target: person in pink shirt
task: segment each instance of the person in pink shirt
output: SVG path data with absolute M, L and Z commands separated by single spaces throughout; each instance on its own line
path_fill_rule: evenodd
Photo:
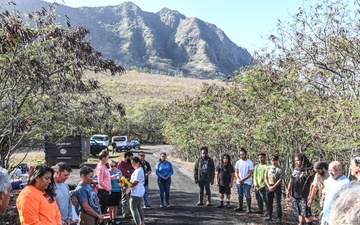
M 97 194 L 98 196 L 101 209 L 101 213 L 103 214 L 107 213 L 107 208 L 109 196 L 110 196 L 112 187 L 111 184 L 111 179 L 117 176 L 118 176 L 118 174 L 112 175 L 114 176 L 110 176 L 108 169 L 106 165 L 109 159 L 109 153 L 106 151 L 108 150 L 104 150 L 99 153 L 99 160 L 100 160 L 95 169 L 96 174 L 98 178 L 98 192 Z

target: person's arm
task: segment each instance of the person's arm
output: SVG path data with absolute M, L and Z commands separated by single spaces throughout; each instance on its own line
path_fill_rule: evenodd
M 156 171 L 155 172 L 158 177 L 161 178 L 163 177 L 160 172 L 159 170 L 160 164 L 160 163 L 159 161 L 156 165 Z
M 103 219 L 103 215 L 101 214 L 99 214 L 96 212 L 89 206 L 88 201 L 84 201 L 80 203 L 82 207 L 86 212 L 87 213 L 101 220 Z
M 219 170 L 220 172 L 219 167 L 217 167 L 216 174 L 215 182 L 216 186 L 219 186 Z
M 291 196 L 290 193 L 292 180 L 290 179 L 287 189 L 286 195 L 288 196 L 286 197 L 290 197 Z
M 254 174 L 253 185 L 255 190 L 256 192 L 256 190 L 259 186 L 258 182 L 257 184 L 258 169 L 258 164 L 256 167 L 255 165 Z
M 199 183 L 198 182 L 198 160 L 196 160 L 194 167 L 194 176 L 195 184 Z
M 271 167 L 267 167 L 265 171 L 265 183 L 268 188 L 270 187 L 269 181 L 268 178 L 268 168 L 269 168 Z
M 38 214 L 39 206 L 40 208 L 39 203 L 33 196 L 23 195 L 21 197 L 17 198 L 16 203 L 18 210 L 20 219 L 22 222 L 22 224 L 30 224 L 41 225 L 41 222 Z
M 252 176 L 253 172 L 253 170 L 249 170 L 248 174 L 244 177 L 245 178 L 241 180 L 245 181 Z
M 168 160 L 167 162 L 169 163 L 170 167 L 169 166 L 170 170 L 168 174 L 167 177 L 171 177 L 173 175 L 174 171 L 172 165 Z
M 98 167 L 96 171 L 97 173 L 98 179 L 98 183 L 101 188 L 103 188 L 107 187 L 107 185 L 104 180 L 104 172 L 108 173 L 107 169 L 105 172 L 102 166 L 101 165 L 99 166 L 98 164 L 99 168 Z
M 241 178 L 240 180 L 239 171 L 236 167 L 235 169 L 235 175 L 236 179 L 240 182 Z
M 212 186 L 214 184 L 215 172 L 215 167 L 213 159 L 210 158 L 210 165 L 211 163 L 210 168 L 210 180 Z
M 229 185 L 231 189 L 232 185 L 233 187 L 234 177 L 234 171 L 232 171 L 231 176 L 231 181 Z
M 146 162 L 147 164 L 147 173 L 144 175 L 149 176 L 151 174 L 152 170 L 150 164 L 151 163 Z

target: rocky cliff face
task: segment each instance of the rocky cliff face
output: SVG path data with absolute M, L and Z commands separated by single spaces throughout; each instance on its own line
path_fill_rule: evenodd
M 149 70 L 154 73 L 173 75 L 180 75 L 201 78 L 222 78 L 231 74 L 242 66 L 251 64 L 251 56 L 247 50 L 238 46 L 229 39 L 224 32 L 213 24 L 208 23 L 196 18 L 188 18 L 177 11 L 164 8 L 156 13 L 145 12 L 132 2 L 126 2 L 120 5 L 100 7 L 89 7 L 73 8 L 62 6 L 57 10 L 58 14 L 69 17 L 73 26 L 81 25 L 90 30 L 89 38 L 94 48 L 102 53 L 105 57 L 110 58 L 123 65 L 128 69 L 135 67 Z M 19 11 L 26 12 L 40 5 L 47 5 L 47 3 L 36 0 L 29 1 L 25 0 L 16 0 Z

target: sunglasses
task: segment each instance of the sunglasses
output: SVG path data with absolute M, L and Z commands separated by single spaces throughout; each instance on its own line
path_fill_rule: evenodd
M 116 165 L 111 165 L 111 167 L 116 167 Z
M 142 157 L 142 156 L 146 156 L 144 155 L 138 155 Z

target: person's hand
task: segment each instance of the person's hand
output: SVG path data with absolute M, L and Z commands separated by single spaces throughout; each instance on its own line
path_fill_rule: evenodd
M 275 191 L 275 187 L 273 186 L 271 186 L 267 189 L 271 192 L 274 192 Z
M 311 207 L 312 203 L 312 199 L 309 195 L 307 201 L 307 206 L 310 207 Z
M 256 186 L 254 186 L 254 190 L 256 193 L 257 189 Z
M 198 182 L 199 181 L 195 180 L 195 184 L 198 184 Z
M 211 185 L 215 184 L 214 183 L 214 181 L 211 181 Z
M 233 183 L 230 183 L 229 186 L 231 189 L 233 187 Z
M 165 180 L 168 180 L 168 176 L 166 176 L 162 178 Z
M 240 184 L 244 184 L 245 183 L 241 178 L 239 181 Z
M 286 197 L 288 198 L 292 197 L 290 195 L 290 191 L 288 190 L 286 190 Z
M 217 185 L 215 186 L 219 186 L 219 183 L 218 182 L 214 183 Z

